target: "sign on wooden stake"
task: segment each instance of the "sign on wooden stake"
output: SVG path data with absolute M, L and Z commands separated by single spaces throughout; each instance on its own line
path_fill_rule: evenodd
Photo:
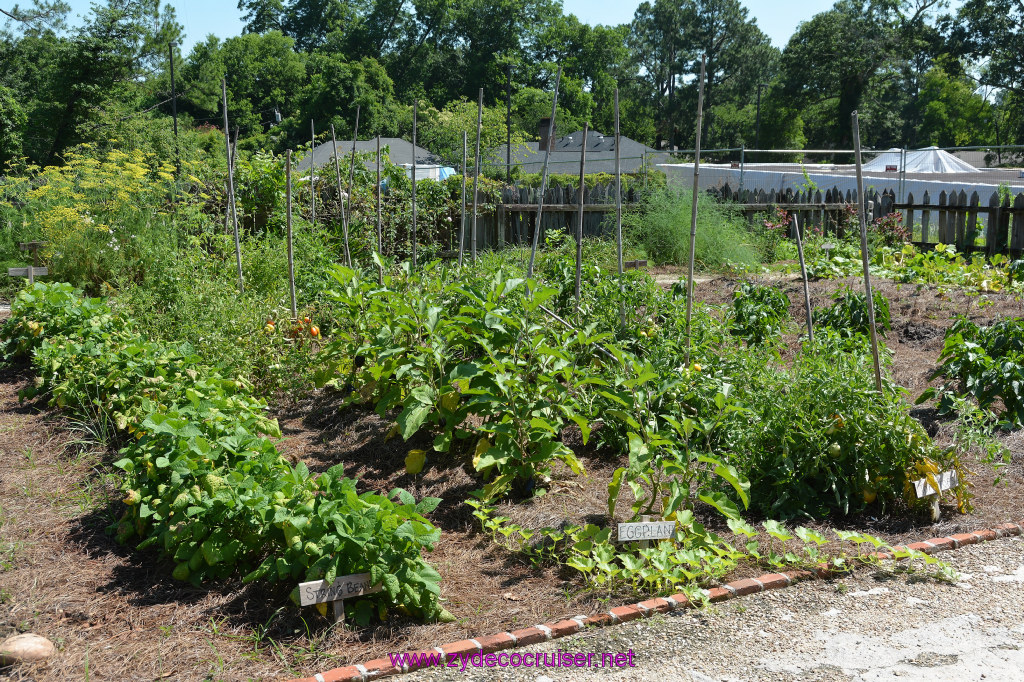
M 335 622 L 344 619 L 344 599 L 376 593 L 381 591 L 383 586 L 379 583 L 373 586 L 369 572 L 339 577 L 329 584 L 322 580 L 300 583 L 299 588 L 300 605 L 305 606 L 328 602 L 332 602 Z

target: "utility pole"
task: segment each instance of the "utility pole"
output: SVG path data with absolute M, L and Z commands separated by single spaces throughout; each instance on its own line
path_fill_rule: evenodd
M 170 77 L 172 93 L 172 104 L 173 130 L 175 142 L 175 163 L 176 175 L 180 173 L 180 161 L 178 141 L 177 107 L 174 66 L 174 51 L 178 44 L 175 40 L 168 43 L 169 47 L 170 69 Z

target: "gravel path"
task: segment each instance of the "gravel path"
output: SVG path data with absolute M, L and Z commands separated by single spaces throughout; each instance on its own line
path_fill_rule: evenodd
M 621 669 L 467 667 L 465 672 L 458 669 L 424 669 L 400 678 L 409 682 L 507 680 L 538 682 L 592 679 L 611 681 L 754 682 L 881 682 L 890 680 L 1024 682 L 1024 539 L 1006 538 L 936 555 L 961 573 L 956 585 L 910 575 L 862 569 L 853 576 L 830 581 L 808 581 L 789 588 L 742 597 L 697 611 L 684 611 L 608 628 L 594 629 L 578 635 L 512 651 L 519 652 L 635 652 L 636 667 Z

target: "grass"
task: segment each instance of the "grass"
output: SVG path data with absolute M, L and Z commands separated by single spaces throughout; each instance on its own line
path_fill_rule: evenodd
M 677 188 L 668 187 L 655 191 L 623 217 L 624 238 L 644 250 L 648 259 L 659 265 L 669 264 L 682 265 L 688 263 L 692 204 L 691 193 Z M 694 255 L 696 267 L 706 271 L 726 270 L 738 266 L 754 267 L 760 264 L 758 239 L 748 228 L 743 218 L 706 194 L 700 193 L 698 201 L 698 217 Z

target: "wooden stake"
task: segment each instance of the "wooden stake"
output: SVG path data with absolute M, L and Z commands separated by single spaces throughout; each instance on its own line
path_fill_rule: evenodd
M 380 135 L 376 135 L 376 189 L 375 193 L 376 205 L 376 222 L 377 244 L 377 251 L 381 258 L 383 258 L 382 247 L 382 224 L 381 201 L 381 152 Z M 383 266 L 379 270 L 379 283 L 383 285 Z
M 866 297 L 866 303 L 870 330 L 869 334 L 874 365 L 876 389 L 881 393 L 882 385 L 875 324 L 873 293 L 871 289 L 867 243 L 867 232 L 865 212 L 865 200 L 861 156 L 861 148 L 858 113 L 854 111 L 851 115 L 855 149 L 857 190 L 858 194 L 858 216 L 860 224 L 862 259 Z
M 622 327 L 626 325 L 625 314 L 623 259 L 622 224 L 622 198 L 620 152 L 620 141 L 619 94 L 616 87 L 614 98 L 615 171 L 616 181 L 616 239 L 618 276 L 621 296 L 620 301 L 620 320 Z
M 794 212 L 793 217 L 793 224 L 796 236 L 799 260 L 802 278 L 807 320 L 808 340 L 813 345 L 813 327 L 812 310 L 810 301 L 808 280 L 802 244 L 802 239 L 796 214 Z
M 291 172 L 292 150 L 288 149 L 286 155 L 286 217 L 288 272 L 291 303 L 291 312 L 293 322 L 297 317 L 297 305 L 295 287 L 294 271 L 293 248 L 292 207 L 292 189 Z
M 348 224 L 352 216 L 352 186 L 355 175 L 355 142 L 359 137 L 359 111 L 360 107 L 357 103 L 355 106 L 355 126 L 352 130 L 352 157 L 348 163 L 348 187 L 345 192 L 346 196 L 345 203 L 343 207 L 345 214 L 345 258 L 348 262 L 348 266 L 352 267 L 352 253 L 348 249 Z
M 412 162 L 411 175 L 412 195 L 411 199 L 412 217 L 411 235 L 412 239 L 412 267 L 414 271 L 417 266 L 417 216 L 416 197 L 417 185 L 416 168 L 417 164 L 416 153 L 416 142 L 418 107 L 418 99 L 414 102 L 412 136 Z
M 467 153 L 468 149 L 468 134 L 464 131 L 463 136 L 462 174 L 461 191 L 460 214 L 459 246 L 458 248 L 458 263 L 460 267 L 463 263 L 465 235 L 466 218 L 465 214 L 466 196 Z
M 240 243 L 237 216 L 235 209 L 232 158 L 229 134 L 228 107 L 226 88 L 226 79 L 222 77 L 222 92 L 224 127 L 228 167 L 228 198 L 229 208 L 232 218 L 234 236 L 239 292 L 244 294 L 244 285 L 240 252 Z
M 471 237 L 471 253 L 472 261 L 476 264 L 477 256 L 477 240 L 478 194 L 478 180 L 480 173 L 480 164 L 482 124 L 483 88 L 480 87 L 478 97 L 478 114 L 475 156 L 473 188 L 472 228 Z
M 311 200 L 311 223 L 315 228 L 316 214 L 316 199 L 315 176 L 315 131 L 314 122 L 311 118 L 311 139 L 310 162 L 310 178 Z
M 349 235 L 347 213 L 345 206 L 345 199 L 342 193 L 342 186 L 336 136 L 334 124 L 330 125 L 332 141 L 334 162 L 336 173 L 336 177 L 337 189 L 342 221 L 343 235 L 343 247 L 346 266 L 351 267 L 351 256 L 349 246 Z
M 589 122 L 585 122 L 583 132 L 580 165 L 578 204 L 578 216 L 576 234 L 575 290 L 576 308 L 577 315 L 579 314 L 581 293 L 582 244 L 583 233 L 585 187 L 585 170 L 586 148 L 588 134 Z
M 685 364 L 689 364 L 691 344 L 691 325 L 693 290 L 693 278 L 698 207 L 700 155 L 702 128 L 704 85 L 706 61 L 706 55 L 702 55 L 698 99 L 698 108 L 696 124 L 695 157 L 693 179 L 690 240 L 687 285 L 687 304 L 685 324 L 686 332 L 686 343 Z
M 548 134 L 548 140 L 543 141 L 545 145 L 545 155 L 542 170 L 541 184 L 538 201 L 537 217 L 532 242 L 527 274 L 528 279 L 532 278 L 541 228 L 548 170 L 548 165 L 550 153 L 550 139 L 555 129 L 558 93 L 559 84 L 562 70 L 559 65 L 555 80 L 553 102 Z

